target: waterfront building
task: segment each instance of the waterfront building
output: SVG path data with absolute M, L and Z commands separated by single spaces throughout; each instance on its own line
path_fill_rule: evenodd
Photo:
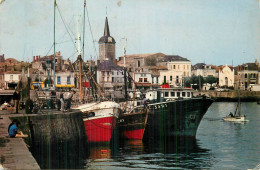
M 44 83 L 44 87 L 50 86 L 53 86 L 54 81 L 53 77 L 54 73 L 54 64 L 53 60 L 54 60 L 54 54 L 47 56 L 33 56 L 32 69 L 32 74 L 31 79 L 32 77 L 32 82 Z M 63 58 L 61 55 L 60 51 L 55 53 L 55 72 L 65 72 L 69 71 L 70 61 L 68 60 L 63 60 Z M 58 85 L 57 82 L 57 76 L 55 76 L 56 78 L 56 85 Z
M 115 93 L 118 98 L 121 93 L 121 97 L 123 97 L 123 91 L 122 91 L 124 84 L 124 72 L 123 68 L 115 64 L 113 61 L 109 60 L 106 60 L 104 61 L 98 65 L 97 76 L 97 82 L 101 87 L 105 93 L 106 96 L 114 98 L 115 97 L 114 95 Z
M 162 84 L 167 83 L 175 87 L 182 86 L 184 82 L 184 80 L 183 82 L 184 77 L 190 77 L 191 75 L 191 61 L 186 58 L 176 55 L 166 55 L 163 60 L 159 61 L 160 65 L 166 65 L 166 66 L 168 70 L 161 70 L 160 72 L 160 76 L 159 83 Z
M 20 82 L 21 76 L 21 72 L 19 71 L 9 71 L 4 73 L 5 89 L 14 89 L 17 87 L 19 80 Z
M 219 72 L 219 86 L 222 87 L 222 86 L 229 87 L 234 87 L 234 68 L 230 66 L 227 66 L 227 65 L 223 67 L 220 67 Z
M 254 63 L 248 63 L 240 65 L 237 68 L 238 79 L 236 83 L 240 89 L 247 90 L 253 90 L 258 91 L 260 90 L 258 86 L 260 85 L 260 65 L 256 59 Z
M 119 57 L 119 61 L 117 63 L 119 66 L 124 67 L 124 61 L 127 68 L 132 72 L 135 70 L 133 69 L 140 68 L 146 66 L 156 66 L 158 65 L 158 61 L 163 59 L 165 55 L 166 54 L 160 53 L 147 53 L 145 54 L 133 54 Z
M 56 85 L 55 83 L 56 88 L 65 89 L 63 88 L 70 89 L 68 88 L 73 88 L 75 87 L 74 80 L 74 72 L 68 71 L 60 71 L 55 73 L 56 81 Z
M 209 76 L 218 77 L 218 73 L 213 65 L 207 65 L 204 63 L 198 63 L 192 66 L 192 75 L 196 76 L 200 76 L 204 77 L 204 78 Z

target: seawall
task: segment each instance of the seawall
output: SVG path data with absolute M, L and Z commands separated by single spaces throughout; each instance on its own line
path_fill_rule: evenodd
M 84 163 L 79 161 L 84 159 L 87 155 L 87 140 L 81 111 L 71 112 L 67 112 L 63 113 L 58 111 L 51 110 L 47 110 L 40 114 L 13 114 L 9 115 L 10 119 L 18 119 L 21 123 L 21 129 L 25 134 L 29 134 L 29 137 L 24 139 L 25 140 L 24 145 L 28 144 L 27 145 L 33 156 L 37 162 L 40 168 L 44 169 L 63 168 L 61 169 L 79 168 L 83 168 Z M 67 155 L 77 155 L 71 157 Z M 8 139 L 13 140 L 13 137 Z M 74 160 L 71 158 L 75 158 Z
M 242 91 L 238 92 L 238 91 L 233 90 L 231 91 L 220 92 L 218 91 L 207 91 L 195 92 L 194 94 L 195 96 L 200 95 L 205 95 L 205 96 L 213 98 L 216 101 L 238 101 L 240 95 L 240 100 L 245 102 L 248 101 L 256 101 L 260 99 L 260 91 Z

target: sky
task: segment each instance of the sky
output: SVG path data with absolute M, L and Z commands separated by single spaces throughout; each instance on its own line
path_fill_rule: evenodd
M 85 25 L 84 50 L 84 59 L 97 59 L 98 53 L 98 40 L 102 36 L 104 31 L 105 18 L 107 15 L 110 29 L 110 33 L 116 41 L 116 57 L 122 56 L 125 45 L 127 54 L 154 53 L 161 52 L 168 55 L 179 55 L 189 59 L 193 64 L 204 62 L 207 64 L 222 65 L 229 64 L 237 65 L 249 62 L 260 61 L 260 4 L 259 0 L 86 0 L 87 12 Z M 43 56 L 53 54 L 54 30 L 54 0 L 0 0 L 0 54 L 5 54 L 5 58 L 15 58 L 21 61 L 32 61 L 32 56 L 38 55 Z M 84 0 L 57 0 L 55 28 L 56 51 L 61 51 L 61 55 L 66 59 L 68 58 L 75 61 L 77 57 L 76 40 L 77 34 L 81 32 L 81 39 L 83 42 L 83 24 Z

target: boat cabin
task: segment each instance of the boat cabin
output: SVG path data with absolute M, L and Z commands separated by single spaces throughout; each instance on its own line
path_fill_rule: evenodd
M 188 98 L 192 98 L 193 96 L 193 91 L 192 89 L 184 88 L 159 88 L 159 89 L 152 91 L 147 92 L 146 94 L 146 98 L 152 101 L 155 100 L 160 101 L 164 101 L 175 100 L 181 98 L 185 99 Z

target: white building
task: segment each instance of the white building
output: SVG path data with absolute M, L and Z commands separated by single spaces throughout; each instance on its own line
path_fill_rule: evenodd
M 192 66 L 192 75 L 199 76 L 199 75 L 203 77 L 213 76 L 214 77 L 218 77 L 218 72 L 215 71 L 217 70 L 213 68 L 212 65 L 207 65 L 203 63 L 198 63 Z
M 5 72 L 4 77 L 5 85 L 5 89 L 12 89 L 16 88 L 17 85 L 21 78 L 21 72 L 17 71 L 8 71 L 10 72 Z
M 160 75 L 159 82 L 160 84 L 167 83 L 174 86 L 174 87 L 178 86 L 182 86 L 183 82 L 184 82 L 183 79 L 185 77 L 190 77 L 191 75 L 191 63 L 188 59 L 178 56 L 173 55 L 171 56 L 165 56 L 165 58 L 163 62 L 166 62 L 166 67 L 167 65 L 168 70 L 164 70 L 160 71 Z
M 219 86 L 223 86 L 232 87 L 234 86 L 234 71 L 233 67 L 232 69 L 226 65 L 226 66 L 220 69 L 219 72 Z
M 55 84 L 56 82 L 56 87 L 65 88 L 70 88 L 75 87 L 74 80 L 74 73 L 69 71 L 65 71 L 67 72 L 56 72 L 55 74 L 56 80 Z

